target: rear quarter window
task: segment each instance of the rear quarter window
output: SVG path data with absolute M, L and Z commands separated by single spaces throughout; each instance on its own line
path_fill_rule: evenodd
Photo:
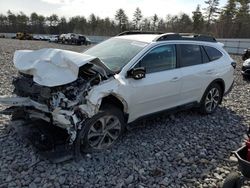
M 222 57 L 223 55 L 220 51 L 212 47 L 206 46 L 204 46 L 204 48 L 211 62 L 212 61 L 216 60 Z

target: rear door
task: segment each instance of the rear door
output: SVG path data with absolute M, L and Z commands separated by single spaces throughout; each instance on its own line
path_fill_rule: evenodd
M 214 76 L 213 76 L 216 70 L 213 64 L 209 63 L 209 59 L 203 47 L 204 46 L 192 44 L 179 44 L 178 47 L 178 54 L 181 73 L 183 82 L 182 81 L 181 94 L 181 101 L 183 104 L 193 102 L 199 102 L 200 99 L 204 92 L 206 87 L 213 81 Z

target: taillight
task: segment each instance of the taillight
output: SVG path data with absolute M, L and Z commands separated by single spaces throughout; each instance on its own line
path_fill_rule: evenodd
M 236 67 L 236 62 L 231 62 L 232 67 L 235 69 Z

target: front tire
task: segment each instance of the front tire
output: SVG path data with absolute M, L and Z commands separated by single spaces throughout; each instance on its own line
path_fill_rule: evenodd
M 211 114 L 216 111 L 216 110 L 222 99 L 223 92 L 221 86 L 219 84 L 215 83 L 213 83 L 207 88 L 202 98 L 200 105 L 200 109 L 201 113 L 206 114 Z
M 119 139 L 123 132 L 124 132 L 125 128 L 124 116 L 122 112 L 119 108 L 112 106 L 106 106 L 97 114 L 85 122 L 83 126 L 78 135 L 78 137 L 76 141 L 77 142 L 77 146 L 80 152 L 88 152 L 99 151 L 104 150 L 109 148 Z

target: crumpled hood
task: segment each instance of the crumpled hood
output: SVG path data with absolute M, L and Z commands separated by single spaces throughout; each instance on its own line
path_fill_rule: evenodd
M 14 57 L 14 64 L 17 69 L 21 72 L 26 74 L 33 75 L 33 80 L 37 83 L 44 86 L 52 87 L 66 84 L 70 83 L 74 81 L 78 78 L 79 67 L 80 67 L 98 58 L 92 56 L 81 53 L 74 52 L 65 50 L 48 48 L 34 51 L 32 50 L 19 50 L 15 52 Z

